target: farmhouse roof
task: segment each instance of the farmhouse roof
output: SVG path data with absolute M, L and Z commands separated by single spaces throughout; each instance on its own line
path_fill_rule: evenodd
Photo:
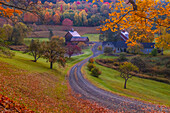
M 117 41 L 116 45 L 114 46 L 117 48 L 127 48 L 127 43 L 126 45 L 125 41 Z
M 77 31 L 72 31 L 74 30 L 68 32 L 74 37 L 81 37 Z
M 126 42 L 125 41 L 121 41 L 113 42 L 106 41 L 102 43 L 102 46 L 104 46 L 109 43 L 110 43 L 116 47 L 117 48 L 127 48 L 128 47 Z M 149 49 L 150 48 L 154 48 L 154 44 L 156 43 L 140 43 L 144 46 L 142 47 Z
M 107 44 L 111 44 L 115 46 L 116 44 L 116 42 L 104 41 L 102 44 L 102 46 L 105 46 Z
M 71 41 L 74 42 L 84 41 L 82 42 L 86 41 L 89 41 L 88 37 L 72 37 Z
M 121 41 L 113 42 L 106 41 L 102 43 L 102 46 L 105 46 L 107 44 L 111 44 L 115 46 L 113 47 L 120 48 L 127 48 L 127 43 L 126 45 L 125 41 Z

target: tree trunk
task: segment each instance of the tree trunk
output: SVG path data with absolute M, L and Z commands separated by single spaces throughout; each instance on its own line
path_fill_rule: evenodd
M 163 55 L 163 47 L 162 50 L 161 55 Z
M 53 67 L 53 62 L 50 62 L 50 69 L 54 68 Z
M 38 61 L 37 60 L 36 56 L 34 56 L 34 62 Z
M 126 89 L 127 78 L 126 80 L 125 78 L 124 89 Z

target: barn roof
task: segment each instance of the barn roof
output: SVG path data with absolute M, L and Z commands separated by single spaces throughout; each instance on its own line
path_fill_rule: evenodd
M 74 37 L 81 37 L 77 31 L 69 31 L 70 34 Z
M 72 42 L 83 41 L 89 41 L 88 37 L 72 37 L 71 40 Z

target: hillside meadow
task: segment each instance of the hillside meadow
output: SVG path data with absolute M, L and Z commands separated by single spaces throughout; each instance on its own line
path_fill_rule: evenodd
M 15 56 L 11 59 L 2 57 L 0 57 L 0 65 L 1 63 L 0 70 L 0 94 L 4 95 L 23 106 L 36 112 L 73 112 L 87 110 L 93 110 L 85 105 L 90 103 L 82 100 L 82 102 L 81 102 L 74 97 L 73 97 L 69 94 L 71 93 L 68 86 L 67 85 L 67 73 L 71 66 L 84 59 L 92 54 L 90 50 L 90 48 L 89 48 L 85 50 L 83 50 L 84 54 L 78 56 L 74 56 L 70 59 L 69 59 L 65 68 L 62 67 L 56 64 L 54 65 L 54 69 L 49 69 L 49 63 L 47 63 L 45 59 L 40 58 L 37 62 L 32 62 L 33 58 L 33 57 L 27 54 L 23 54 L 22 52 L 14 51 L 15 52 Z M 78 105 L 74 103 L 79 103 L 79 105 Z M 92 105 L 93 107 L 97 105 Z
M 87 79 L 93 84 L 105 90 L 115 93 L 119 95 L 125 96 L 136 99 L 149 102 L 156 104 L 165 105 L 170 106 L 170 89 L 169 91 L 170 86 L 169 84 L 146 79 L 135 77 L 130 78 L 127 83 L 127 89 L 124 89 L 123 87 L 124 83 L 124 79 L 120 77 L 120 72 L 113 69 L 102 66 L 96 63 L 95 62 L 96 67 L 103 72 L 101 73 L 103 74 L 99 75 L 99 78 L 93 77 L 90 72 L 87 68 L 87 63 L 82 69 L 82 71 Z M 101 55 L 95 58 L 96 59 L 100 59 L 100 58 L 104 59 L 111 58 L 117 58 L 117 57 Z M 165 51 L 165 53 L 169 53 L 168 51 Z M 167 55 L 169 54 L 165 54 Z

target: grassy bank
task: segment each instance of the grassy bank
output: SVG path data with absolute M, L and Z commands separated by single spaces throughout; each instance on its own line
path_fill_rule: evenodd
M 32 39 L 37 40 L 37 39 L 41 41 L 41 42 L 44 41 L 49 41 L 49 39 L 47 38 L 24 38 L 24 44 L 26 44 L 28 46 L 30 43 Z
M 72 112 L 76 109 L 69 105 L 71 101 L 68 96 L 68 91 L 66 78 L 65 78 L 68 70 L 76 63 L 82 60 L 91 55 L 90 48 L 89 49 L 83 50 L 84 54 L 78 56 L 74 56 L 70 59 L 69 59 L 67 64 L 65 68 L 63 68 L 57 65 L 57 63 L 54 64 L 54 69 L 49 69 L 50 64 L 46 62 L 46 60 L 41 58 L 36 62 L 37 63 L 33 62 L 32 63 L 33 57 L 27 54 L 23 54 L 20 52 L 15 52 L 15 56 L 12 59 L 0 57 L 0 64 L 1 62 L 0 71 L 0 94 L 2 94 L 34 111 L 39 112 Z
M 120 72 L 117 71 L 97 64 L 96 65 L 102 72 L 102 74 L 98 77 L 100 78 L 96 78 L 90 75 L 90 72 L 88 71 L 86 65 L 83 69 L 87 79 L 92 83 L 99 87 L 117 94 L 125 96 L 130 97 L 141 100 L 148 101 L 153 103 L 166 105 L 170 106 L 170 89 L 169 91 L 170 85 L 167 84 L 151 80 L 134 77 L 128 80 L 127 85 L 127 89 L 123 89 L 124 81 L 124 79 L 120 77 Z M 101 55 L 97 58 L 112 58 L 105 56 Z
M 99 35 L 101 34 L 85 34 L 81 36 L 86 37 L 90 38 L 89 39 L 89 41 L 94 41 L 99 42 Z

